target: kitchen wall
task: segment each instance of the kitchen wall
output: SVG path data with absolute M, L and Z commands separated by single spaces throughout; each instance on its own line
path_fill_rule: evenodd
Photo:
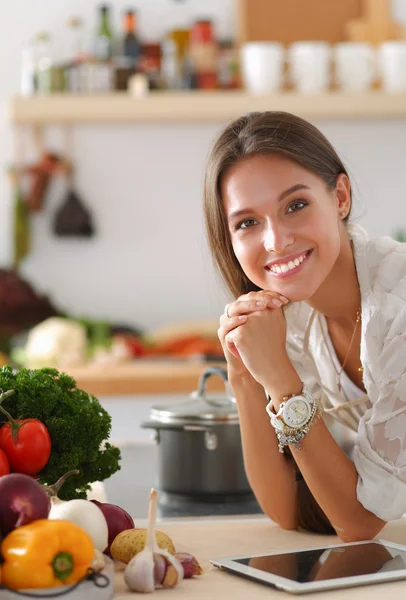
M 119 126 L 82 126 L 75 128 L 76 184 L 95 216 L 98 236 L 90 241 L 60 241 L 51 234 L 52 215 L 64 196 L 63 182 L 54 183 L 44 213 L 33 218 L 33 252 L 24 265 L 23 272 L 40 290 L 51 294 L 58 306 L 75 313 L 130 322 L 150 329 L 170 321 L 199 318 L 217 318 L 225 302 L 225 296 L 214 274 L 205 244 L 201 211 L 201 192 L 204 164 L 209 147 L 221 125 L 145 125 L 130 124 Z M 403 175 L 406 152 L 406 121 L 315 121 L 340 152 L 354 177 L 357 202 L 356 213 L 373 236 L 392 233 L 397 226 L 406 224 Z M 76 0 L 13 0 L 0 23 L 1 78 L 0 83 L 0 165 L 8 164 L 13 158 L 13 135 L 7 120 L 7 99 L 18 92 L 20 45 L 40 29 L 53 31 L 55 58 L 63 57 L 66 52 L 65 24 L 69 16 L 80 15 L 86 21 L 89 37 L 94 29 L 97 2 Z M 134 4 L 140 11 L 143 37 L 157 38 L 168 28 L 175 25 L 182 10 L 186 22 L 190 16 L 208 15 L 216 17 L 219 35 L 231 37 L 234 25 L 233 0 L 188 0 L 181 2 L 166 0 L 137 0 Z M 0 266 L 8 264 L 11 256 L 11 196 L 7 180 L 2 172 L 0 178 Z M 63 149 L 63 139 L 58 128 L 49 129 L 46 140 L 56 148 Z M 393 2 L 394 16 L 406 24 L 406 0 Z M 110 0 L 119 28 L 119 17 L 123 9 L 133 3 Z M 27 160 L 33 156 L 28 147 Z

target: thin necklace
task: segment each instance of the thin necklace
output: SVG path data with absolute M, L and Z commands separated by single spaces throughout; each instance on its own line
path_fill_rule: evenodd
M 331 354 L 329 345 L 327 342 L 324 331 L 323 325 L 321 323 L 321 328 L 323 339 L 328 351 L 331 361 L 336 372 L 337 378 L 337 386 L 340 393 L 342 388 L 341 381 L 341 376 L 345 368 L 358 326 L 361 320 L 361 308 L 359 308 L 357 312 L 355 325 L 353 330 L 352 335 L 348 349 L 342 365 L 340 370 L 338 371 L 335 365 L 335 363 Z M 358 369 L 359 373 L 364 371 L 362 364 Z

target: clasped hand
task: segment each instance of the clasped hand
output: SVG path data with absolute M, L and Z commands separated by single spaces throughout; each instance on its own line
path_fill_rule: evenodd
M 282 308 L 290 301 L 286 298 L 273 292 L 263 290 L 256 292 L 251 292 L 241 296 L 235 301 L 227 305 L 224 313 L 220 319 L 220 326 L 218 333 L 229 368 L 229 376 L 241 376 L 248 372 L 263 386 L 271 371 L 276 371 L 285 364 L 288 359 L 286 351 L 286 322 Z

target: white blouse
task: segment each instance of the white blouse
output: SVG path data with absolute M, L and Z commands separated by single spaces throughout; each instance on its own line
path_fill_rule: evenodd
M 360 226 L 348 225 L 348 232 L 353 241 L 355 262 L 361 293 L 362 324 L 361 335 L 361 361 L 364 368 L 363 381 L 367 393 L 357 397 L 347 397 L 337 384 L 337 373 L 326 340 L 327 327 L 324 316 L 316 312 L 303 302 L 294 303 L 285 309 L 287 324 L 287 351 L 298 373 L 313 395 L 321 396 L 325 409 L 323 419 L 333 436 L 348 455 L 352 458 L 358 473 L 357 497 L 363 506 L 384 520 L 400 519 L 406 511 L 406 244 L 399 243 L 388 237 L 369 241 L 364 230 Z
M 345 371 L 341 371 L 342 366 L 339 360 L 329 334 L 325 320 L 321 325 L 325 332 L 325 339 L 329 352 L 337 373 L 341 372 L 340 379 L 342 393 L 346 401 L 344 405 L 348 407 L 358 404 L 367 404 L 366 400 L 365 392 L 352 381 Z M 357 432 L 348 427 L 344 426 L 338 421 L 331 417 L 327 417 L 327 426 L 330 432 L 343 450 L 349 457 L 352 461 L 354 458 L 354 453 L 357 435 Z M 331 409 L 326 410 L 331 414 Z

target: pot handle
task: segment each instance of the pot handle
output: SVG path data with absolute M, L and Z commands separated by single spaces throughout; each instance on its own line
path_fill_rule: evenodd
M 156 421 L 146 421 L 141 423 L 140 422 L 140 427 L 143 428 L 148 428 L 157 430 L 161 429 L 163 430 L 167 430 L 180 431 L 184 429 L 184 426 L 181 424 L 167 423 Z
M 156 440 L 159 444 L 159 430 L 188 431 L 195 431 L 204 432 L 204 438 L 205 448 L 210 451 L 216 450 L 218 446 L 218 438 L 215 432 L 209 427 L 194 425 L 178 425 L 167 423 L 163 423 L 151 421 L 149 422 L 143 422 L 139 425 L 143 428 L 150 428 L 156 430 Z
M 198 389 L 192 393 L 192 397 L 197 399 L 201 399 L 210 404 L 216 406 L 222 406 L 224 402 L 219 402 L 212 398 L 205 396 L 206 389 L 207 379 L 213 375 L 218 375 L 223 380 L 225 387 L 227 398 L 231 403 L 235 404 L 236 402 L 230 385 L 228 381 L 228 377 L 227 370 L 221 367 L 207 367 L 202 374 L 199 380 Z
M 140 424 L 140 428 L 148 428 L 157 430 L 161 429 L 162 430 L 186 431 L 212 432 L 212 427 L 207 426 L 193 425 L 171 423 L 167 423 L 156 421 L 145 421 Z

